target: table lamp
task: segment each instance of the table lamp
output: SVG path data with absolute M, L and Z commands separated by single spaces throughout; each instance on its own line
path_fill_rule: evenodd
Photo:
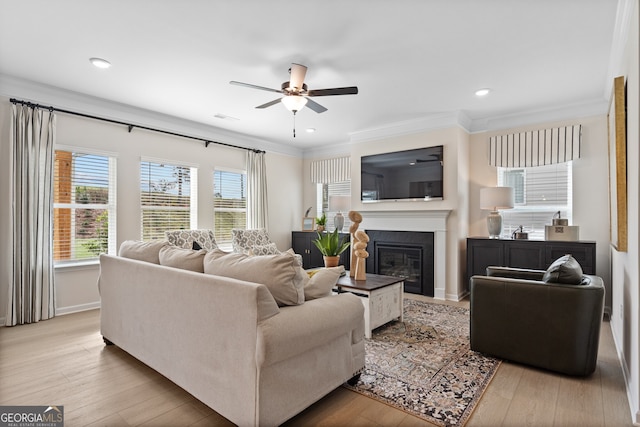
M 514 191 L 512 187 L 488 187 L 480 189 L 480 208 L 484 210 L 489 210 L 490 212 L 487 218 L 487 225 L 490 238 L 499 239 L 502 229 L 502 217 L 498 209 L 510 209 L 514 207 Z

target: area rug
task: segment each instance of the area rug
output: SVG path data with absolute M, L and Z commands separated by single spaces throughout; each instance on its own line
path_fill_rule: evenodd
M 439 426 L 464 426 L 491 380 L 500 364 L 500 360 L 471 351 L 469 344 L 469 309 L 405 299 L 404 304 L 404 322 L 394 321 L 373 331 L 372 338 L 365 341 L 366 357 L 366 368 L 355 387 L 344 384 L 347 388 L 383 402 Z

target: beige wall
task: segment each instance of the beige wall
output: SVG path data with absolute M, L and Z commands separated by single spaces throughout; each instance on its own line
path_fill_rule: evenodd
M 482 187 L 495 186 L 497 181 L 496 168 L 488 165 L 488 138 L 495 135 L 521 132 L 577 124 L 582 124 L 581 158 L 573 162 L 573 225 L 580 225 L 580 240 L 596 241 L 596 274 L 604 279 L 607 289 L 607 308 L 611 308 L 611 295 L 609 235 L 608 186 L 608 170 L 607 125 L 606 116 L 579 118 L 569 121 L 542 123 L 530 126 L 507 129 L 499 131 L 478 133 L 471 136 L 470 171 L 469 236 L 487 236 L 486 216 L 487 212 L 479 209 L 479 192 Z
M 213 228 L 213 170 L 218 167 L 245 171 L 246 151 L 212 144 L 206 149 L 203 143 L 150 131 L 135 129 L 129 134 L 127 127 L 65 114 L 57 114 L 57 144 L 61 145 L 93 149 L 115 154 L 117 158 L 117 238 L 118 246 L 122 241 L 141 237 L 139 190 L 139 162 L 141 157 L 171 161 L 184 162 L 198 167 L 198 228 Z M 279 248 L 286 251 L 291 245 L 290 231 L 296 227 L 301 215 L 300 201 L 302 196 L 302 189 L 299 178 L 303 160 L 298 157 L 269 153 L 266 155 L 269 202 L 269 233 Z M 57 313 L 63 313 L 99 306 L 99 296 L 97 286 L 98 266 L 59 268 L 55 272 Z M 10 112 L 12 107 L 7 98 L 0 98 L 0 198 L 9 201 L 8 174 L 9 157 L 8 153 Z M 11 232 L 8 217 L 10 205 L 4 202 L 0 208 L 0 242 L 3 254 L 0 261 L 0 318 L 6 314 L 9 258 L 10 248 L 6 246 Z
M 449 128 L 394 137 L 389 137 L 352 144 L 350 148 L 352 181 L 351 182 L 351 209 L 362 212 L 373 211 L 385 211 L 389 212 L 400 211 L 451 210 L 447 220 L 446 289 L 446 299 L 457 300 L 463 298 L 467 291 L 467 286 L 464 282 L 464 254 L 463 249 L 467 233 L 468 213 L 468 155 L 469 135 L 461 128 Z M 442 201 L 403 201 L 399 202 L 387 201 L 363 204 L 360 200 L 360 158 L 365 155 L 404 150 L 437 145 L 444 145 L 444 197 Z M 315 206 L 316 186 L 309 181 L 310 162 L 318 159 L 305 159 L 303 173 L 305 206 Z M 362 222 L 362 228 L 366 229 L 366 223 Z

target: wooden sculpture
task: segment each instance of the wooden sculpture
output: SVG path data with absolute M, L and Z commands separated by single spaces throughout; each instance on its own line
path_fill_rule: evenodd
M 359 225 L 362 221 L 362 216 L 359 212 L 355 211 L 349 211 L 348 216 L 351 222 L 350 230 L 351 239 L 350 264 L 350 277 L 354 277 L 355 275 L 356 260 L 354 243 L 356 243 L 355 234 L 359 227 Z
M 356 257 L 355 280 L 366 280 L 366 258 L 370 255 L 366 250 L 367 245 L 369 241 L 369 237 L 364 230 L 358 230 L 355 234 L 356 243 L 353 245 L 355 250 L 354 252 Z

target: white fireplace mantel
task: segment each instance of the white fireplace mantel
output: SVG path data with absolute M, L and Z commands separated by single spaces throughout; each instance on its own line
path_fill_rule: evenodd
M 412 210 L 410 211 L 359 211 L 363 218 L 360 229 L 369 230 L 403 231 L 434 232 L 434 298 L 446 300 L 446 285 L 447 219 L 452 210 Z

